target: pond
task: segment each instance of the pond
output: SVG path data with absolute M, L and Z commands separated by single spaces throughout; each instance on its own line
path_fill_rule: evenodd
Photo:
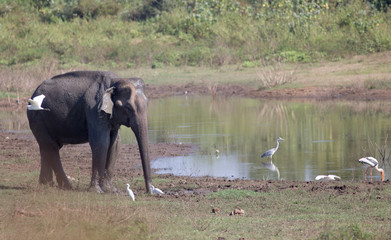
M 208 176 L 232 178 L 257 179 L 313 180 L 319 174 L 334 174 L 349 180 L 362 180 L 364 167 L 357 162 L 360 157 L 369 156 L 380 157 L 375 145 L 382 146 L 391 130 L 391 102 L 378 101 L 368 102 L 334 101 L 284 101 L 241 98 L 214 98 L 202 96 L 184 96 L 155 99 L 149 101 L 149 128 L 150 142 L 155 143 L 166 142 L 182 144 L 194 144 L 199 146 L 197 152 L 188 156 L 182 156 L 159 158 L 151 163 L 158 173 L 191 176 Z M 24 111 L 0 113 L 3 128 L 16 131 L 28 131 L 28 125 Z M 275 147 L 277 137 L 282 137 L 286 141 L 281 141 L 278 151 L 274 154 L 272 163 L 268 158 L 259 158 L 268 149 Z M 121 133 L 123 144 L 135 143 L 135 138 L 130 129 L 123 127 Z M 380 180 L 379 174 L 374 170 L 374 180 Z M 388 178 L 388 165 L 386 165 L 386 178 Z
M 182 156 L 157 159 L 152 163 L 152 167 L 158 169 L 158 173 L 172 173 L 176 175 L 225 177 L 229 178 L 262 179 L 311 180 L 320 174 L 333 174 L 338 175 L 345 179 L 363 179 L 363 166 L 357 162 L 360 157 L 371 156 L 380 157 L 376 149 L 376 144 L 381 146 L 391 129 L 391 102 L 387 102 L 285 101 L 276 101 L 240 98 L 229 98 L 193 97 L 179 96 L 151 101 L 149 107 L 149 117 L 150 141 L 155 142 L 190 143 L 199 145 L 199 151 L 191 156 Z M 278 150 L 273 157 L 273 162 L 268 159 L 259 157 L 263 152 L 275 146 L 276 140 L 279 136 L 287 140 L 281 142 Z M 374 172 L 378 180 L 380 174 Z M 217 148 L 220 154 L 215 154 Z

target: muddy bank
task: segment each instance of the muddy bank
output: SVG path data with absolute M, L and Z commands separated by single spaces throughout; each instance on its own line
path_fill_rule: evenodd
M 285 100 L 293 99 L 311 99 L 322 100 L 339 99 L 364 101 L 375 100 L 382 100 L 391 99 L 391 90 L 354 88 L 348 87 L 311 87 L 288 89 L 269 90 L 261 89 L 257 89 L 247 86 L 224 84 L 226 85 L 216 85 L 215 88 L 211 89 L 203 85 L 185 84 L 183 85 L 165 85 L 161 86 L 151 85 L 147 85 L 146 93 L 149 98 L 159 98 L 163 97 L 188 94 L 189 95 L 204 95 L 227 96 L 233 96 L 254 98 L 277 99 L 287 99 Z
M 267 192 L 272 191 L 295 190 L 305 191 L 309 193 L 326 192 L 333 196 L 378 190 L 391 185 L 390 181 L 382 182 L 366 182 L 362 181 L 354 182 L 339 181 L 333 182 L 299 181 L 281 181 L 247 180 L 240 179 L 232 180 L 228 180 L 223 178 L 203 177 L 181 177 L 170 175 L 158 175 L 154 174 L 154 176 L 164 180 L 159 181 L 159 188 L 163 189 L 166 194 L 158 197 L 169 198 L 181 198 L 185 199 L 195 197 L 203 196 L 209 193 L 225 189 L 236 189 Z M 38 172 L 40 168 L 40 160 L 38 145 L 31 133 L 19 133 L 0 130 L 0 144 L 2 151 L 0 162 L 2 167 L 2 171 L 10 172 L 16 174 L 21 173 Z M 75 189 L 79 191 L 86 191 L 88 187 L 91 171 L 91 151 L 88 144 L 82 144 L 80 145 L 67 145 L 62 148 L 60 152 L 64 169 L 68 176 L 72 178 L 72 183 Z M 140 158 L 137 145 L 122 145 L 119 157 L 116 164 L 115 173 L 115 182 L 131 182 L 136 193 L 141 194 L 144 192 L 143 175 Z M 152 161 L 159 157 L 171 156 L 188 155 L 197 151 L 197 146 L 185 144 L 159 143 L 150 145 L 150 155 Z M 11 184 L 13 178 L 9 178 L 0 177 L 0 188 L 7 188 L 7 184 Z M 117 186 L 121 190 L 120 194 L 125 194 L 125 187 L 121 186 Z M 20 186 L 21 190 L 28 186 Z M 34 184 L 38 184 L 38 178 Z
M 261 89 L 255 89 L 249 86 L 243 85 L 231 85 L 233 84 L 215 85 L 212 90 L 209 86 L 188 83 L 190 84 L 176 85 L 151 85 L 147 84 L 146 89 L 146 94 L 148 98 L 153 99 L 173 96 L 186 95 L 199 95 L 222 96 L 228 97 L 229 96 L 243 97 L 264 99 L 305 100 L 352 100 L 361 101 L 384 100 L 391 100 L 391 90 L 385 89 L 369 89 L 349 87 L 312 87 L 285 89 L 275 89 L 271 90 Z M 28 98 L 22 98 L 18 100 L 12 99 L 0 99 L 0 109 L 26 109 Z

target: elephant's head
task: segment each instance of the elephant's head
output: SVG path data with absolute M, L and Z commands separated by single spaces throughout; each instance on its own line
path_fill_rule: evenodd
M 147 108 L 148 100 L 144 93 L 145 85 L 142 79 L 136 78 L 132 78 L 128 79 L 114 79 L 111 87 L 107 89 L 102 99 L 99 110 L 101 110 L 109 114 L 113 124 L 124 125 L 132 129 L 136 137 L 138 144 L 143 168 L 146 190 L 149 194 L 151 191 L 151 173 L 149 156 L 148 137 L 148 131 Z

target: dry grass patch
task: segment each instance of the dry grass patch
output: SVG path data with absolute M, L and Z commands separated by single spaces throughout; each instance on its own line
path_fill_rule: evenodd
M 278 58 L 270 60 L 261 60 L 261 67 L 256 70 L 259 80 L 264 88 L 271 88 L 276 86 L 280 86 L 288 83 L 292 83 L 295 79 L 295 75 L 296 68 L 288 69 L 286 64 L 282 62 L 282 58 Z
M 124 196 L 106 195 L 100 195 L 84 192 L 67 192 L 54 189 L 42 189 L 42 187 L 37 187 L 37 189 L 24 191 L 23 197 L 19 195 L 14 202 L 13 206 L 8 209 L 3 219 L 2 230 L 4 239 L 145 239 L 153 225 L 145 214 L 146 209 L 130 202 Z

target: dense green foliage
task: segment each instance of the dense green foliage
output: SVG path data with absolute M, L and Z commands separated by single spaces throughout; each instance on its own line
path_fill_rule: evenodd
M 62 64 L 69 65 L 85 64 L 102 65 L 112 67 L 136 67 L 144 65 L 153 67 L 174 66 L 213 66 L 246 63 L 267 57 L 279 56 L 290 62 L 309 62 L 321 59 L 333 60 L 349 55 L 372 53 L 391 49 L 391 17 L 387 7 L 391 4 L 389 0 L 287 0 L 267 1 L 245 0 L 240 1 L 224 0 L 121 0 L 114 1 L 103 0 L 0 0 L 0 65 L 30 64 L 45 59 L 58 59 Z

